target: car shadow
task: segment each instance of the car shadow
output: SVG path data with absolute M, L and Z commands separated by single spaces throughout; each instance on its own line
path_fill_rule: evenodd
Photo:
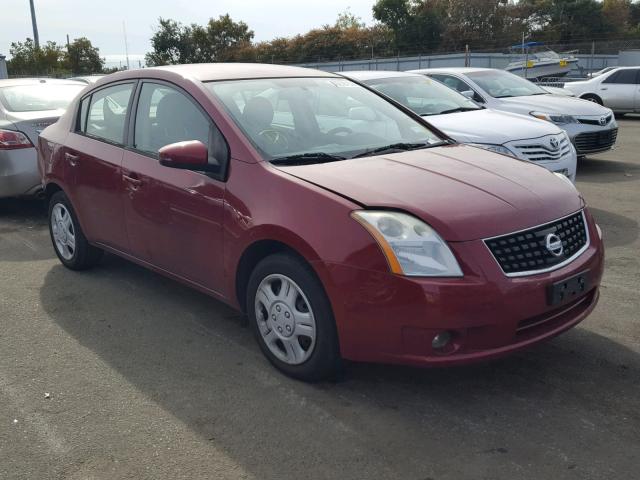
M 222 450 L 257 478 L 354 478 L 460 479 L 465 478 L 601 478 L 605 469 L 609 475 L 633 466 L 627 453 L 640 443 L 638 439 L 640 384 L 640 354 L 587 328 L 577 328 L 552 341 L 501 361 L 462 368 L 421 369 L 365 364 L 350 364 L 342 380 L 306 385 L 281 375 L 264 360 L 243 317 L 220 302 L 109 254 L 100 267 L 77 274 L 57 265 L 47 272 L 40 294 L 42 306 L 54 322 L 153 401 L 214 446 Z M 606 467 L 593 460 L 595 451 L 599 459 L 607 459 Z
M 4 261 L 24 261 L 43 260 L 55 258 L 55 253 L 49 239 L 47 224 L 47 212 L 45 203 L 41 200 L 32 198 L 18 199 L 0 199 L 0 258 Z
M 588 207 L 596 221 L 603 229 L 603 236 L 605 243 L 605 247 L 615 247 L 632 244 L 638 239 L 639 233 L 639 229 L 638 222 L 629 217 L 593 207 Z
M 600 183 L 623 182 L 636 181 L 640 175 L 640 165 L 633 163 L 620 161 L 609 158 L 612 154 L 607 154 L 607 157 L 587 157 L 578 161 L 577 172 L 577 182 Z

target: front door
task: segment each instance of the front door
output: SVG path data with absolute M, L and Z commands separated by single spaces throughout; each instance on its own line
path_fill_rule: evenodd
M 203 172 L 171 168 L 160 165 L 157 155 L 159 149 L 168 144 L 189 140 L 199 140 L 208 146 L 211 155 L 213 136 L 221 134 L 190 96 L 174 87 L 162 83 L 144 82 L 140 90 L 131 145 L 124 155 L 123 164 L 124 196 L 126 225 L 132 251 L 135 256 L 157 267 L 217 292 L 222 286 L 223 217 L 225 185 L 223 181 Z
M 90 241 L 100 243 L 122 251 L 128 251 L 128 240 L 125 228 L 122 196 L 123 192 L 122 175 L 121 171 L 124 149 L 126 117 L 135 84 L 130 82 L 108 86 L 96 91 L 82 100 L 76 128 L 69 135 L 63 151 L 67 181 L 71 187 L 69 193 L 85 234 Z
M 615 111 L 632 111 L 638 108 L 638 69 L 622 69 L 612 73 L 600 83 L 598 93 L 603 100 L 604 105 Z

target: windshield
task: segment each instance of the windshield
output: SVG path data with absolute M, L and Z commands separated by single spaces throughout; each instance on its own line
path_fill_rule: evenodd
M 270 160 L 305 155 L 336 159 L 351 158 L 387 146 L 405 144 L 417 148 L 440 144 L 444 141 L 423 125 L 374 93 L 349 80 L 341 78 L 282 78 L 212 82 L 205 84 L 223 104 L 237 124 L 266 159 Z
M 467 73 L 468 77 L 482 88 L 489 95 L 496 98 L 500 98 L 546 94 L 548 93 L 533 83 L 525 79 L 508 72 L 499 70 L 486 70 Z
M 65 109 L 79 92 L 85 87 L 83 85 L 67 84 L 52 85 L 46 84 L 23 85 L 11 86 L 0 88 L 0 100 L 7 111 L 16 112 L 48 111 L 52 110 Z
M 471 110 L 477 110 L 482 109 L 472 101 L 441 83 L 423 76 L 418 77 L 404 76 L 369 80 L 364 83 L 390 97 L 421 115 L 434 115 Z

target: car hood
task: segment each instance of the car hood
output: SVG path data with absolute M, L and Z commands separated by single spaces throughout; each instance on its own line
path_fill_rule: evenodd
M 546 94 L 548 95 L 539 95 L 504 98 L 496 99 L 505 107 L 512 107 L 508 110 L 517 112 L 528 113 L 532 111 L 537 111 L 545 113 L 551 113 L 588 116 L 593 115 L 606 115 L 610 113 L 609 109 L 589 101 L 571 97 Z
M 560 129 L 549 122 L 518 114 L 496 111 L 489 109 L 481 109 L 476 111 L 462 112 L 439 115 L 424 116 L 425 120 L 450 136 L 459 142 L 468 143 L 502 144 L 511 141 L 542 137 L 546 135 L 562 133 Z
M 367 208 L 397 209 L 412 213 L 432 226 L 448 241 L 464 241 L 490 237 L 528 228 L 551 221 L 579 210 L 583 205 L 582 199 L 574 188 L 547 170 L 531 163 L 517 160 L 474 147 L 459 145 L 448 146 L 321 164 L 298 166 L 277 166 L 280 170 L 345 197 Z

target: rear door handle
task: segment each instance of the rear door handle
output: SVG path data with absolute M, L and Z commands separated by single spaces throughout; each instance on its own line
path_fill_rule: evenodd
M 75 155 L 70 153 L 65 153 L 65 158 L 69 163 L 72 166 L 76 166 L 79 158 L 79 155 Z
M 609 88 L 607 87 L 601 87 L 600 90 L 606 90 Z

